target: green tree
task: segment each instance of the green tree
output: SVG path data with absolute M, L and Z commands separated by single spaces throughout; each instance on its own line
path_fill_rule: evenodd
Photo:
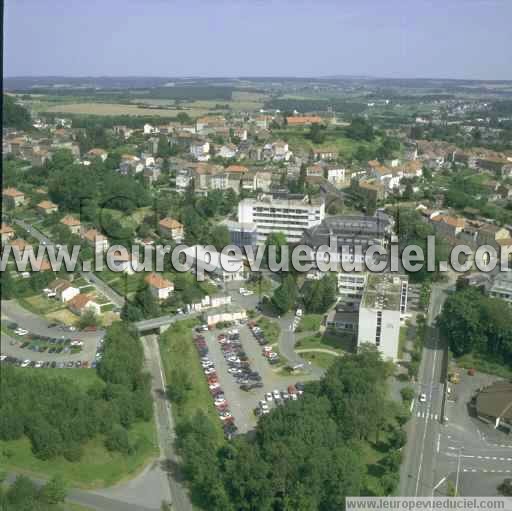
M 276 309 L 280 314 L 284 314 L 293 308 L 296 302 L 298 293 L 297 290 L 297 285 L 294 278 L 291 274 L 287 274 L 283 279 L 281 284 L 274 292 L 272 298 L 272 303 Z
M 62 477 L 57 475 L 52 477 L 42 488 L 41 493 L 43 500 L 49 504 L 58 504 L 64 502 L 66 495 L 66 485 Z

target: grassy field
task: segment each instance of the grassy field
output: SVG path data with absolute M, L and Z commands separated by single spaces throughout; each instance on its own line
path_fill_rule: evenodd
M 0 440 L 0 471 L 13 471 L 46 478 L 58 474 L 62 475 L 66 482 L 74 486 L 85 488 L 96 488 L 109 486 L 121 480 L 134 475 L 144 467 L 150 459 L 158 455 L 158 446 L 154 421 L 136 423 L 129 431 L 129 438 L 136 447 L 134 454 L 127 456 L 117 453 L 109 452 L 104 446 L 104 437 L 99 435 L 84 445 L 84 455 L 79 463 L 70 463 L 62 457 L 47 461 L 42 461 L 33 455 L 29 439 L 25 437 L 18 440 L 6 442 Z M 63 377 L 74 381 L 83 387 L 88 387 L 95 383 L 102 381 L 93 369 L 37 369 L 37 371 L 44 371 L 52 377 Z M 18 369 L 26 371 L 31 369 Z
M 114 116 L 123 115 L 146 116 L 174 117 L 183 110 L 178 110 L 174 108 L 167 109 L 161 108 L 140 108 L 136 105 L 105 103 L 85 102 L 83 103 L 64 103 L 50 106 L 40 109 L 45 111 L 55 113 L 72 114 Z M 186 112 L 190 115 L 192 112 Z
M 296 346 L 297 349 L 325 349 L 338 352 L 339 353 L 349 352 L 353 350 L 354 342 L 351 335 L 346 335 L 336 332 L 327 331 L 323 333 L 318 332 L 310 336 L 303 337 L 297 341 Z
M 323 315 L 319 314 L 305 314 L 301 320 L 295 332 L 316 332 L 320 327 Z
M 327 369 L 333 364 L 337 357 L 333 355 L 327 353 L 319 352 L 320 353 L 312 352 L 304 352 L 306 353 L 301 353 L 301 357 L 307 361 L 311 362 L 314 365 L 321 368 Z
M 177 322 L 160 337 L 160 350 L 167 383 L 170 387 L 173 383 L 173 375 L 175 370 L 185 368 L 190 378 L 191 387 L 187 392 L 183 402 L 173 404 L 172 408 L 175 419 L 177 425 L 192 418 L 195 414 L 201 411 L 209 416 L 214 424 L 218 426 L 219 441 L 222 437 L 221 425 L 215 410 L 201 366 L 199 356 L 193 343 L 192 328 L 198 323 L 195 319 Z
M 351 159 L 360 146 L 370 149 L 374 149 L 378 146 L 379 140 L 377 139 L 372 142 L 358 141 L 344 137 L 342 132 L 328 129 L 325 141 L 321 144 L 315 144 L 305 136 L 309 133 L 309 129 L 299 128 L 286 128 L 288 129 L 273 130 L 273 134 L 280 138 L 286 140 L 289 144 L 292 151 L 299 149 L 309 152 L 312 148 L 321 149 L 335 149 L 338 153 L 339 157 L 347 159 Z
M 24 298 L 19 298 L 18 300 L 23 307 L 32 312 L 39 315 L 44 315 L 64 309 L 65 307 L 59 300 L 46 298 L 44 295 L 37 294 L 30 297 Z
M 48 477 L 59 474 L 71 485 L 83 488 L 96 488 L 108 486 L 135 474 L 145 466 L 150 459 L 158 455 L 156 432 L 154 421 L 136 423 L 129 431 L 129 438 L 137 446 L 136 451 L 133 455 L 125 456 L 119 453 L 109 452 L 104 446 L 104 438 L 100 435 L 84 445 L 84 455 L 79 463 L 71 463 L 61 457 L 48 461 L 43 461 L 35 457 L 32 452 L 30 441 L 25 437 L 18 440 L 6 442 L 0 440 L 0 470 L 5 470 L 25 473 L 29 475 Z

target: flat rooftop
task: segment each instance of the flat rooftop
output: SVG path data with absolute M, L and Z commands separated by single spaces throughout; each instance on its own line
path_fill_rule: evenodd
M 366 308 L 388 310 L 400 310 L 402 279 L 399 275 L 383 274 L 373 274 L 369 273 L 367 283 L 363 295 L 361 306 Z

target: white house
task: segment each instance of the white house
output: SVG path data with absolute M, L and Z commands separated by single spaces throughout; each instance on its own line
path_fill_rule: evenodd
M 246 310 L 231 304 L 207 310 L 203 315 L 204 320 L 208 326 L 216 324 L 220 322 L 228 322 L 241 320 L 247 318 Z
M 82 237 L 90 246 L 94 248 L 95 252 L 105 252 L 108 248 L 109 244 L 107 238 L 100 233 L 95 229 L 90 229 L 83 233 Z
M 54 292 L 59 300 L 64 303 L 68 302 L 76 296 L 80 294 L 80 290 L 72 285 L 69 281 L 62 279 L 56 279 L 47 287 Z
M 199 161 L 208 161 L 210 157 L 209 153 L 210 149 L 210 145 L 208 141 L 199 141 L 195 142 L 192 142 L 190 146 L 190 152 L 193 157 Z
M 336 167 L 327 167 L 327 180 L 335 186 L 340 186 L 345 183 L 346 175 L 346 170 L 345 168 L 334 166 Z
M 237 147 L 233 144 L 226 144 L 221 147 L 217 153 L 217 156 L 219 156 L 223 158 L 227 158 L 227 159 L 236 157 L 237 151 Z
M 145 281 L 148 285 L 151 292 L 154 297 L 159 300 L 164 300 L 168 298 L 170 294 L 174 291 L 174 284 L 168 280 L 154 273 L 152 273 L 146 277 Z

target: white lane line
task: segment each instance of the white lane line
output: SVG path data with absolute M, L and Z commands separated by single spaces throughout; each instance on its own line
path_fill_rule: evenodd
M 439 453 L 440 449 L 440 433 L 438 433 L 437 446 L 437 453 Z
M 421 417 L 421 412 L 419 411 L 418 410 L 417 415 L 418 418 Z
M 410 408 L 410 412 L 412 412 L 415 402 L 415 398 L 413 398 L 413 400 L 411 402 Z
M 441 484 L 443 484 L 447 478 L 446 476 L 444 477 L 437 483 L 433 489 L 433 493 Z

